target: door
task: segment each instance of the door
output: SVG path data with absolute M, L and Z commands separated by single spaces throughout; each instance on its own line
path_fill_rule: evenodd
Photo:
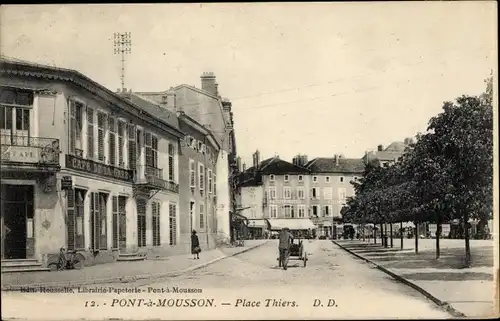
M 2 257 L 6 259 L 24 259 L 33 257 L 35 253 L 34 246 L 34 223 L 33 219 L 34 213 L 33 200 L 34 196 L 33 191 L 33 186 L 29 185 L 2 185 L 3 196 L 2 209 L 2 241 L 3 253 Z

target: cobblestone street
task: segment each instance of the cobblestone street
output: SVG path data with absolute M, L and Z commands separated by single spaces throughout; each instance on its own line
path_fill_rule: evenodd
M 302 262 L 291 260 L 287 272 L 277 268 L 277 241 L 270 241 L 265 245 L 237 256 L 223 260 L 193 272 L 152 284 L 141 282 L 112 285 L 116 289 L 133 289 L 138 288 L 141 294 L 72 294 L 24 294 L 17 292 L 4 293 L 3 299 L 4 315 L 9 316 L 17 309 L 17 316 L 22 318 L 23 310 L 29 300 L 31 306 L 44 306 L 46 313 L 39 318 L 66 318 L 83 313 L 80 309 L 85 309 L 87 318 L 102 318 L 102 316 L 117 318 L 163 318 L 168 314 L 169 319 L 186 319 L 201 318 L 220 319 L 230 316 L 234 319 L 306 318 L 446 318 L 450 316 L 414 290 L 395 281 L 385 274 L 362 261 L 356 259 L 327 240 L 316 240 L 306 244 L 306 249 L 310 256 L 309 264 L 304 268 Z M 200 308 L 138 309 L 129 301 L 122 299 L 141 299 L 152 302 L 151 307 L 161 306 L 161 300 L 194 298 L 209 300 L 213 298 L 216 309 L 206 307 Z M 185 289 L 201 289 L 202 293 L 157 293 L 168 288 L 171 292 L 174 288 Z M 85 301 L 94 301 L 97 307 L 85 308 Z M 259 307 L 248 307 L 256 302 L 261 302 Z M 121 303 L 127 307 L 117 308 Z

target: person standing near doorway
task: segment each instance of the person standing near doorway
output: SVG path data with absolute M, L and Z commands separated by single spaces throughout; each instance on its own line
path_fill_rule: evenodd
M 194 256 L 194 259 L 199 259 L 199 254 L 201 251 L 199 240 L 195 230 L 192 231 L 191 240 L 191 251 Z

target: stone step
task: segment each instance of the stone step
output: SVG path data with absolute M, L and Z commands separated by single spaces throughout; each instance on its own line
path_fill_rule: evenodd
M 2 260 L 1 263 L 1 267 L 19 266 L 34 265 L 42 265 L 35 259 L 15 259 L 11 260 Z
M 50 272 L 50 268 L 45 268 L 40 265 L 41 266 L 14 266 L 2 267 L 1 272 L 2 273 L 13 273 L 32 272 Z
M 131 257 L 140 256 L 142 255 L 137 252 L 134 253 L 119 253 L 119 256 L 122 257 Z

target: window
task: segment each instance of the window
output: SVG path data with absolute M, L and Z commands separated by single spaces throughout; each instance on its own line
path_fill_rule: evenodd
M 105 152 L 104 141 L 106 129 L 106 121 L 107 115 L 101 112 L 98 112 L 97 117 L 98 137 L 98 160 L 104 162 L 105 160 Z
M 338 196 L 339 200 L 345 200 L 346 196 L 346 189 L 344 188 L 339 188 L 338 191 Z
M 169 207 L 169 244 L 172 245 L 176 245 L 177 243 L 177 230 L 176 209 L 176 204 L 170 202 Z
M 313 216 L 318 216 L 318 207 L 317 205 L 313 205 L 312 209 L 313 211 Z
M 67 246 L 69 250 L 81 249 L 85 249 L 84 240 L 84 210 L 85 190 L 77 189 L 67 191 L 67 233 L 68 237 L 67 242 Z
M 12 130 L 13 116 L 13 109 L 10 107 L 3 107 L 2 105 L 0 115 L 0 129 Z
M 330 177 L 328 176 L 325 177 L 325 182 L 328 183 L 330 183 Z
M 194 160 L 190 159 L 189 161 L 190 177 L 190 186 L 191 188 L 195 188 L 196 186 L 196 169 Z
M 289 187 L 284 187 L 283 191 L 284 195 L 285 200 L 286 199 L 290 199 L 291 197 L 291 188 Z
M 204 207 L 204 204 L 200 204 L 199 211 L 199 227 L 200 229 L 204 229 L 205 227 Z
M 319 192 L 318 190 L 320 189 L 316 188 L 312 188 L 311 193 L 312 200 L 313 199 L 318 199 L 319 197 Z
M 216 190 L 217 192 L 216 187 L 216 176 L 213 172 L 213 193 L 215 197 L 216 194 Z
M 270 187 L 269 190 L 270 199 L 276 199 L 276 188 L 274 187 Z
M 332 199 L 333 195 L 333 191 L 332 187 L 325 187 L 323 190 L 324 195 L 324 199 Z
M 355 176 L 354 179 L 354 181 L 358 181 L 358 177 Z
M 161 244 L 160 221 L 160 202 L 156 201 L 151 202 L 152 208 L 152 213 L 153 241 L 153 246 L 160 246 Z
M 30 109 L 24 108 L 16 108 L 6 107 L 2 106 L 0 113 L 0 129 L 10 130 L 15 132 L 18 131 L 26 132 L 22 134 L 24 135 L 27 131 L 28 137 L 30 134 Z M 13 122 L 16 125 L 13 128 Z
M 118 249 L 122 244 L 122 247 L 127 246 L 124 244 L 126 241 L 126 197 L 122 196 L 113 196 L 112 205 L 112 249 Z
M 95 150 L 94 147 L 94 110 L 90 108 L 87 108 L 87 158 L 90 159 L 94 159 Z
M 128 163 L 129 169 L 133 170 L 134 172 L 136 169 L 137 145 L 136 138 L 137 132 L 135 127 L 130 125 L 128 127 Z
M 33 91 L 16 88 L 0 87 L 0 104 L 3 106 L 22 106 L 29 107 L 33 106 L 34 96 Z
M 298 194 L 298 198 L 301 199 L 305 199 L 305 192 L 304 187 L 298 187 L 297 190 Z
M 330 215 L 331 214 L 330 207 L 329 205 L 325 205 L 323 208 L 323 216 L 326 217 Z
M 208 171 L 208 185 L 209 193 L 211 194 L 213 189 L 212 172 L 212 171 L 210 168 Z
M 291 206 L 289 205 L 285 205 L 284 208 L 284 217 L 287 218 L 291 218 Z
M 289 175 L 284 175 L 284 181 L 287 182 L 289 181 Z
M 271 174 L 270 177 L 270 181 L 275 181 L 275 175 Z
M 91 241 L 91 248 L 95 251 L 101 249 L 107 249 L 107 227 L 106 212 L 107 194 L 103 193 L 91 193 L 90 206 L 90 211 Z
M 174 159 L 175 153 L 175 148 L 174 144 L 169 142 L 168 147 L 168 166 L 169 180 L 170 182 L 174 182 L 175 180 L 175 157 Z
M 148 166 L 154 168 L 158 168 L 158 138 L 152 134 L 146 131 L 145 135 L 145 139 L 146 159 L 146 166 Z
M 298 175 L 298 181 L 303 181 L 303 175 Z
M 120 167 L 124 167 L 124 148 L 125 140 L 126 132 L 125 134 L 126 127 L 125 123 L 121 122 L 123 121 L 118 121 L 118 166 Z
M 304 218 L 305 216 L 305 205 L 298 205 L 298 217 L 300 218 Z
M 199 163 L 199 188 L 201 192 L 203 191 L 205 186 L 204 171 L 205 171 L 204 166 L 203 164 Z
M 340 182 L 343 183 L 344 181 L 344 177 L 340 177 Z
M 138 199 L 137 202 L 137 243 L 138 247 L 145 247 L 146 245 L 146 200 L 142 199 Z
M 317 176 L 313 176 L 313 182 L 316 183 L 318 182 L 318 177 Z
M 277 218 L 277 206 L 275 205 L 271 205 L 270 208 L 270 217 L 273 218 Z
M 117 162 L 116 155 L 116 126 L 115 119 L 111 117 L 109 117 L 108 122 L 109 131 L 108 140 L 108 144 L 109 152 L 108 150 L 109 160 L 109 164 L 113 166 L 116 166 L 116 160 Z

